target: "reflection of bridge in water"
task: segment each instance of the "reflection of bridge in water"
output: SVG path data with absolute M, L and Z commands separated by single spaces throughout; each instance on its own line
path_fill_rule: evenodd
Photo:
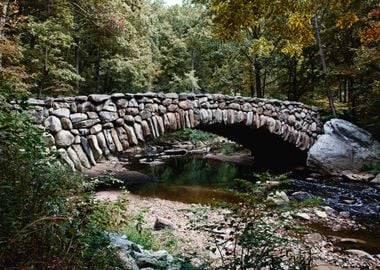
M 250 149 L 258 160 L 268 160 L 272 162 L 286 162 L 294 160 L 304 160 L 306 156 L 306 151 L 311 147 L 322 130 L 318 109 L 301 103 L 268 99 L 260 99 L 236 96 L 228 96 L 217 94 L 207 94 L 144 93 L 140 94 L 119 94 L 105 95 L 95 94 L 88 96 L 82 96 L 41 100 L 29 100 L 30 104 L 38 105 L 32 110 L 39 123 L 43 124 L 50 133 L 45 136 L 53 146 L 54 144 L 64 159 L 72 168 L 82 171 L 83 167 L 89 168 L 103 158 L 107 158 L 130 147 L 158 137 L 166 132 L 172 132 L 185 128 L 194 128 L 214 133 L 230 139 Z

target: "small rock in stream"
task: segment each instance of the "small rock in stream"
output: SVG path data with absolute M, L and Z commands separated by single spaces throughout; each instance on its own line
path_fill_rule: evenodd
M 299 201 L 303 201 L 309 199 L 314 198 L 314 196 L 307 192 L 302 191 L 299 191 L 295 192 L 290 195 L 290 199 L 296 200 Z
M 350 212 L 346 211 L 343 211 L 339 213 L 340 216 L 344 218 L 349 218 L 350 216 Z
M 189 152 L 185 149 L 167 149 L 169 150 L 165 150 L 164 153 L 166 155 L 185 155 Z

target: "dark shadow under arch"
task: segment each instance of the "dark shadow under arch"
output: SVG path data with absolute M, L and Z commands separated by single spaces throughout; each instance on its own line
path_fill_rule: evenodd
M 253 129 L 238 124 L 230 125 L 210 124 L 212 125 L 200 125 L 195 128 L 197 129 L 225 137 L 241 145 L 250 150 L 255 158 L 255 165 L 261 168 L 274 169 L 287 169 L 299 166 L 306 166 L 307 151 L 302 151 L 293 144 L 285 141 L 279 136 L 271 133 L 265 128 Z

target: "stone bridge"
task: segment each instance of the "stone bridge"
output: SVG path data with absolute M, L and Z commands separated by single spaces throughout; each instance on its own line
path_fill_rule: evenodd
M 257 160 L 275 162 L 304 161 L 308 150 L 316 140 L 322 129 L 318 108 L 308 106 L 298 102 L 281 101 L 272 99 L 261 99 L 217 94 L 157 93 L 127 94 L 116 93 L 111 95 L 92 94 L 94 95 L 38 100 L 30 99 L 29 104 L 36 105 L 32 111 L 38 123 L 43 125 L 47 132 L 44 136 L 49 143 L 51 147 L 56 147 L 64 160 L 68 163 L 71 168 L 81 171 L 94 165 L 99 161 L 123 151 L 132 146 L 144 143 L 167 132 L 172 132 L 186 128 L 194 128 L 211 132 L 228 138 L 242 145 L 251 150 Z

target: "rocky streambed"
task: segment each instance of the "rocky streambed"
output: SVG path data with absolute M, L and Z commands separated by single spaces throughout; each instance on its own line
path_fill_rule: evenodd
M 229 260 L 230 252 L 235 246 L 235 239 L 231 238 L 231 234 L 237 227 L 219 226 L 219 224 L 225 224 L 227 220 L 232 218 L 232 212 L 228 209 L 197 204 L 188 204 L 153 198 L 149 198 L 128 194 L 128 211 L 130 215 L 137 215 L 141 213 L 141 209 L 145 209 L 144 218 L 144 228 L 152 230 L 154 237 L 163 241 L 167 240 L 169 232 L 171 238 L 175 240 L 177 249 L 174 255 L 181 258 L 177 263 L 178 268 L 183 258 L 191 258 L 192 265 L 209 265 L 212 269 L 222 265 L 222 259 Z M 264 215 L 263 219 L 268 227 L 272 228 L 276 234 L 294 240 L 276 248 L 277 255 L 283 257 L 284 263 L 284 269 L 286 269 L 286 258 L 285 253 L 292 252 L 297 255 L 304 254 L 311 254 L 313 269 L 331 269 L 322 267 L 328 266 L 332 269 L 376 269 L 380 262 L 380 258 L 376 255 L 372 255 L 362 250 L 352 248 L 344 249 L 336 245 L 336 239 L 320 234 L 309 229 L 299 230 L 297 226 L 301 224 L 323 224 L 329 226 L 339 223 L 346 228 L 356 228 L 360 225 L 349 217 L 342 215 L 330 207 L 313 207 L 299 209 L 295 211 L 287 211 L 280 214 L 272 215 L 268 213 Z M 98 198 L 115 200 L 120 191 L 103 191 L 97 193 Z M 347 243 L 361 240 L 356 239 L 343 238 L 339 240 Z M 157 229 L 157 222 L 163 222 L 165 230 Z M 145 265 L 137 259 L 136 265 Z M 170 266 L 175 268 L 175 262 Z M 170 263 L 175 261 L 169 258 Z M 156 256 L 152 251 L 152 257 Z
M 190 258 L 195 265 L 207 264 L 214 268 L 223 264 L 222 258 L 227 259 L 235 245 L 231 238 L 231 226 L 219 226 L 232 217 L 231 209 L 219 207 L 216 201 L 228 202 L 240 207 L 242 201 L 234 194 L 226 192 L 226 184 L 236 177 L 256 181 L 252 175 L 252 168 L 238 162 L 236 156 L 225 158 L 219 154 L 205 155 L 180 153 L 178 149 L 171 152 L 149 151 L 144 153 L 136 152 L 122 158 L 123 163 L 119 161 L 109 162 L 94 170 L 93 175 L 107 169 L 114 172 L 115 176 L 125 181 L 127 189 L 131 191 L 127 208 L 130 215 L 137 215 L 144 209 L 144 226 L 153 232 L 154 237 L 163 241 L 168 237 L 167 233 L 169 229 L 171 239 L 175 239 L 177 246 L 175 256 Z M 373 184 L 343 183 L 318 179 L 318 175 L 299 176 L 289 175 L 291 179 L 286 190 L 273 193 L 277 199 L 293 202 L 318 198 L 323 201 L 323 205 L 309 206 L 301 206 L 293 209 L 280 203 L 280 211 L 268 211 L 268 209 L 262 209 L 264 223 L 281 236 L 294 239 L 275 251 L 280 258 L 287 252 L 293 254 L 310 254 L 315 269 L 376 269 L 380 263 L 379 224 L 379 187 Z M 117 198 L 119 191 L 106 189 L 98 192 L 99 198 Z M 167 220 L 168 230 L 154 230 L 157 219 Z M 264 186 L 275 186 L 277 181 L 267 180 L 260 183 Z M 282 258 L 285 262 L 283 269 L 286 269 L 286 256 Z

